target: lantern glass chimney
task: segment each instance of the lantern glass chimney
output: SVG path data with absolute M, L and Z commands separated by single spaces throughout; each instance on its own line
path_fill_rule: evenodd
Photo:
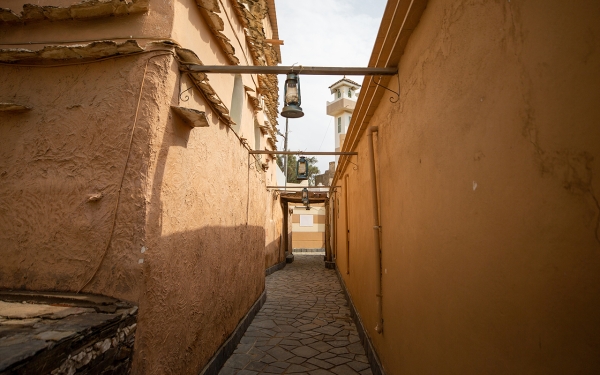
M 286 80 L 284 90 L 284 99 L 285 105 L 281 112 L 281 116 L 288 118 L 298 118 L 304 116 L 304 114 L 300 106 L 301 102 L 301 94 L 299 76 L 294 73 L 289 73 Z
M 298 159 L 297 166 L 297 173 L 296 179 L 299 180 L 307 180 L 308 178 L 308 171 L 309 167 L 308 162 L 304 156 L 302 156 Z

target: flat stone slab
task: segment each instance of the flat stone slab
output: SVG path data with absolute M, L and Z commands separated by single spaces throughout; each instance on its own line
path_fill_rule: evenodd
M 320 352 L 307 346 L 301 346 L 291 351 L 298 356 L 306 358 L 310 358 L 319 354 L 320 354 Z
M 70 308 L 68 307 L 35 304 L 21 303 L 0 301 L 0 317 L 11 319 L 26 319 L 38 317 L 44 315 L 61 312 Z
M 129 354 L 123 354 L 120 358 L 113 361 L 104 359 L 103 354 L 110 349 L 113 356 L 123 348 L 123 353 L 131 353 L 134 341 L 137 308 L 127 303 L 105 297 L 92 295 L 42 292 L 38 294 L 31 292 L 0 291 L 0 373 L 48 373 L 55 371 L 62 373 L 84 372 L 89 373 L 101 373 L 108 366 L 115 370 L 127 371 L 131 363 Z M 102 311 L 111 311 L 115 313 L 107 313 Z
M 354 374 L 369 375 L 371 371 L 355 327 L 344 295 L 334 270 L 324 268 L 322 255 L 313 255 L 309 253 L 295 254 L 293 263 L 266 277 L 267 300 L 246 332 L 235 352 L 220 371 L 220 375 L 285 374 L 338 375 Z M 252 354 L 254 349 L 259 355 L 250 360 L 243 356 Z

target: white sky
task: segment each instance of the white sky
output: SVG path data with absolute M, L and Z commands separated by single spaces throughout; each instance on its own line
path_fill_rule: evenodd
M 385 7 L 386 0 L 276 0 L 276 9 L 278 22 L 279 36 L 286 43 L 281 47 L 282 65 L 327 66 L 367 66 Z M 289 132 L 288 149 L 294 151 L 298 150 L 311 151 L 335 151 L 333 117 L 326 115 L 326 101 L 334 100 L 328 87 L 343 76 L 320 76 L 300 75 L 302 106 L 305 114 L 301 119 L 289 119 Z M 334 161 L 334 156 L 317 156 L 319 169 L 323 172 L 328 168 L 328 161 Z M 280 74 L 280 111 L 283 105 L 283 85 L 286 76 Z M 279 116 L 279 131 L 285 135 L 285 118 Z M 363 76 L 347 76 L 361 85 Z M 283 151 L 283 138 L 278 136 L 278 149 Z

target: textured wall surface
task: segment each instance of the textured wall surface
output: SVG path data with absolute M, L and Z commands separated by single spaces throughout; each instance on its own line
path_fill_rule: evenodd
M 83 291 L 113 296 L 140 304 L 132 372 L 139 374 L 197 374 L 264 290 L 264 269 L 284 260 L 281 238 L 282 211 L 279 197 L 264 186 L 275 185 L 275 164 L 265 155 L 258 161 L 250 157 L 244 143 L 255 146 L 255 108 L 244 93 L 242 119 L 235 132 L 223 124 L 211 103 L 194 87 L 180 98 L 180 91 L 193 87 L 189 77 L 181 74 L 172 53 L 157 52 L 59 67 L 0 67 L 0 101 L 27 105 L 33 109 L 22 113 L 0 112 L 0 255 L 0 287 L 17 289 Z M 181 45 L 195 52 L 201 60 L 220 65 L 227 62 L 192 1 L 151 1 L 148 14 L 89 20 L 85 24 L 69 21 L 50 23 L 46 21 L 9 27 L 0 24 L 0 37 L 7 42 L 44 40 L 58 43 L 72 40 L 135 36 L 159 37 L 182 36 Z M 190 129 L 169 107 L 182 106 L 205 112 L 210 127 Z M 212 75 L 209 83 L 227 108 L 231 105 L 232 77 Z M 257 95 L 257 76 L 244 76 L 243 83 Z M 266 172 L 261 169 L 264 162 L 270 167 Z
M 401 96 L 397 105 L 389 103 L 385 94 L 370 124 L 379 126 L 376 150 L 381 199 L 384 331 L 382 336 L 373 331 L 376 319 L 375 300 L 376 255 L 373 251 L 370 196 L 365 197 L 369 180 L 366 135 L 359 142 L 358 172 L 348 168 L 349 182 L 350 275 L 346 274 L 344 215 L 347 209 L 342 206 L 338 223 L 338 266 L 388 374 L 496 374 L 519 373 L 561 374 L 568 373 L 594 374 L 600 366 L 600 322 L 600 237 L 599 226 L 600 122 L 600 54 L 598 49 L 600 6 L 594 1 L 568 2 L 447 1 L 430 0 L 399 64 Z
M 210 127 L 191 129 L 170 112 L 170 106 L 179 104 L 178 67 L 171 55 L 152 58 L 144 75 L 147 55 L 72 67 L 40 68 L 2 68 L 5 77 L 2 100 L 26 104 L 34 109 L 21 113 L 2 113 L 0 160 L 0 239 L 4 261 L 0 267 L 0 287 L 42 290 L 82 290 L 139 302 L 140 309 L 134 366 L 135 373 L 197 373 L 231 332 L 264 289 L 264 268 L 283 260 L 280 239 L 282 213 L 278 197 L 265 189 L 267 174 L 260 169 L 230 128 L 220 125 L 216 116 L 210 116 Z M 210 110 L 198 95 L 185 106 Z M 131 149 L 128 142 L 135 122 L 136 126 Z M 114 216 L 122 178 L 121 200 Z M 137 120 L 135 114 L 139 97 L 140 103 Z M 37 94 L 43 86 L 45 95 Z
M 18 103 L 33 107 L 30 111 L 19 113 L 2 112 L 0 132 L 0 243 L 3 259 L 0 269 L 0 286 L 6 288 L 21 288 L 37 290 L 80 290 L 100 266 L 98 274 L 84 290 L 136 301 L 140 292 L 139 278 L 142 266 L 138 264 L 139 253 L 144 241 L 145 206 L 142 173 L 149 150 L 147 132 L 138 120 L 131 148 L 130 143 L 145 62 L 137 56 L 85 65 L 49 68 L 30 68 L 0 67 L 3 77 L 0 101 Z M 155 108 L 145 107 L 141 116 L 147 117 Z M 122 198 L 116 211 L 119 190 Z
M 264 229 L 265 227 L 265 262 L 264 267 L 266 269 L 274 265 L 285 261 L 285 251 L 282 231 L 283 229 L 283 208 L 278 193 L 272 193 L 266 196 L 266 212 Z
M 0 23 L 0 39 L 4 43 L 20 44 L 29 48 L 38 46 L 42 47 L 46 44 L 89 41 L 98 40 L 133 39 L 146 37 L 160 39 L 169 38 L 173 27 L 174 1 L 156 0 L 149 0 L 149 11 L 141 13 L 119 16 L 101 16 L 83 21 L 63 20 L 55 22 L 49 21 L 32 21 L 24 24 Z M 2 7 L 10 9 L 14 13 L 21 13 L 24 4 L 33 3 L 44 6 L 68 6 L 81 2 L 77 0 L 40 0 L 36 1 L 14 0 L 2 1 Z M 30 42 L 35 44 L 29 46 Z
M 275 241 L 275 237 L 266 239 L 265 225 L 267 218 L 266 200 L 274 201 L 264 186 L 264 172 L 257 170 L 255 164 L 232 131 L 218 122 L 214 117 L 208 128 L 190 129 L 177 118 L 169 115 L 169 119 L 154 122 L 151 143 L 152 152 L 147 189 L 149 204 L 147 215 L 147 245 L 144 276 L 145 294 L 140 303 L 139 333 L 134 361 L 134 372 L 146 374 L 196 374 L 213 354 L 264 290 L 265 249 L 266 241 Z M 157 91 L 171 93 L 166 103 L 177 100 L 176 82 L 178 78 L 177 68 L 176 64 L 163 83 L 168 86 Z M 191 108 L 206 109 L 206 103 L 197 95 L 184 105 Z

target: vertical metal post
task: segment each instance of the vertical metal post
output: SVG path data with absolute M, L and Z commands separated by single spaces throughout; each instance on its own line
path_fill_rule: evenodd
M 284 155 L 284 168 L 285 180 L 284 185 L 286 191 L 287 189 L 288 170 L 287 165 L 288 155 Z M 286 120 L 285 136 L 284 141 L 284 151 L 287 152 L 288 148 L 288 123 L 289 119 L 287 117 Z
M 337 260 L 338 254 L 338 238 L 337 240 L 338 228 L 337 229 L 338 222 L 339 202 L 337 190 L 333 190 L 333 209 L 332 216 L 333 238 L 333 256 L 334 260 Z
M 350 274 L 350 247 L 349 249 L 350 244 L 350 240 L 349 236 L 350 232 L 349 225 L 349 217 L 348 219 L 349 214 L 348 199 L 349 176 L 347 173 L 344 177 L 345 181 L 344 194 L 345 218 L 346 240 L 346 274 Z
M 330 226 L 330 205 L 329 203 L 330 199 L 325 200 L 325 245 L 326 261 L 331 263 L 332 259 L 331 248 L 330 235 L 331 231 Z
M 286 201 L 284 214 L 285 218 L 285 231 L 286 245 L 285 252 L 286 264 L 288 261 L 288 256 L 293 254 L 292 252 L 287 250 L 291 247 L 289 243 L 289 230 L 288 228 L 289 222 L 288 218 L 289 214 L 289 205 Z M 287 163 L 288 155 L 284 155 L 284 191 L 287 191 L 287 186 L 288 172 Z M 284 151 L 287 151 L 288 143 L 288 118 L 286 118 L 286 125 L 284 141 Z

